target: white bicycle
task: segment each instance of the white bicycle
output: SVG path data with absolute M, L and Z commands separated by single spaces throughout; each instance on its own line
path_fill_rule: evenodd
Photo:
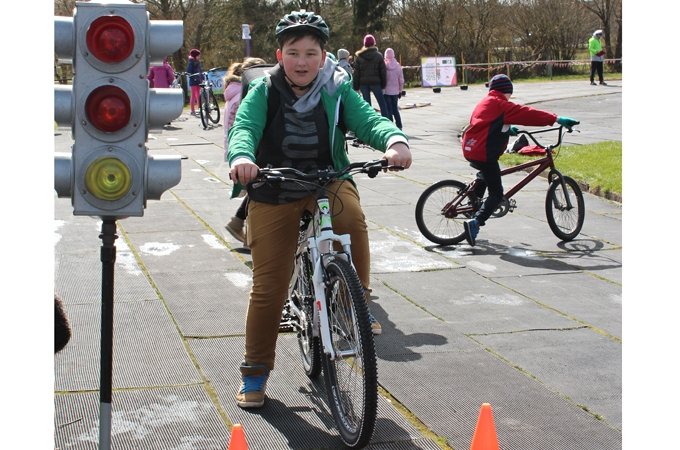
M 377 365 L 368 309 L 363 288 L 352 262 L 349 234 L 338 235 L 333 230 L 330 204 L 326 187 L 332 182 L 351 174 L 364 173 L 372 178 L 389 168 L 385 159 L 366 162 L 356 162 L 339 171 L 328 169 L 309 174 L 290 168 L 276 168 L 260 169 L 257 182 L 274 183 L 291 182 L 317 193 L 317 207 L 313 213 L 308 211 L 302 216 L 294 269 L 289 286 L 289 295 L 284 308 L 280 329 L 296 331 L 304 369 L 309 378 L 315 379 L 323 370 L 329 405 L 342 440 L 348 447 L 363 447 L 370 441 L 375 425 L 377 409 Z

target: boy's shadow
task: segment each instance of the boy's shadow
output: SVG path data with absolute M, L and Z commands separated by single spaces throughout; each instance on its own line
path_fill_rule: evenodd
M 421 332 L 406 334 L 402 331 L 390 320 L 386 311 L 377 303 L 370 301 L 369 306 L 370 310 L 382 327 L 382 334 L 375 337 L 374 341 L 377 355 L 380 359 L 391 361 L 413 361 L 421 359 L 421 354 L 413 350 L 414 348 L 428 346 L 438 346 L 445 345 L 448 341 L 447 337 L 433 333 L 425 333 Z M 378 298 L 372 295 L 371 300 Z

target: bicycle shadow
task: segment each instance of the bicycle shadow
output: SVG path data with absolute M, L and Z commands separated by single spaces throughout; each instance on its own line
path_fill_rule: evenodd
M 389 318 L 389 314 L 377 303 L 372 300 L 369 304 L 370 311 L 382 326 L 382 334 L 374 337 L 376 351 L 376 355 L 381 359 L 388 361 L 400 362 L 415 361 L 421 359 L 422 355 L 414 349 L 421 347 L 434 346 L 441 346 L 447 344 L 448 340 L 445 336 L 433 333 L 424 333 L 420 332 L 407 334 L 400 330 Z M 372 295 L 371 300 L 379 299 L 379 297 Z
M 603 241 L 592 239 L 578 239 L 568 242 L 558 242 L 557 247 L 561 250 L 537 250 L 520 246 L 510 246 L 478 240 L 474 248 L 463 249 L 459 246 L 429 246 L 424 249 L 433 252 L 435 248 L 440 252 L 456 252 L 458 257 L 463 252 L 476 255 L 498 256 L 500 260 L 525 267 L 545 269 L 560 271 L 598 271 L 612 269 L 618 269 L 622 267 L 622 263 L 604 255 L 605 245 Z
M 347 449 L 336 431 L 336 426 L 332 414 L 326 404 L 326 392 L 321 377 L 299 388 L 299 392 L 309 399 L 311 406 L 303 406 L 291 407 L 276 399 L 268 397 L 264 407 L 255 411 L 246 410 L 246 412 L 259 415 L 285 438 L 288 449 Z M 384 417 L 380 417 L 380 408 L 379 406 L 372 440 L 367 449 L 382 442 L 410 442 L 412 438 L 408 431 L 400 424 L 391 419 Z M 303 416 L 313 414 L 321 421 L 322 427 L 316 426 Z

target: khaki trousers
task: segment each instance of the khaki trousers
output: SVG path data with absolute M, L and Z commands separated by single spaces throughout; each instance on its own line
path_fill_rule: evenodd
M 294 267 L 294 257 L 298 239 L 300 218 L 305 210 L 313 211 L 316 206 L 316 195 L 310 196 L 289 204 L 275 205 L 251 200 L 248 207 L 247 226 L 247 238 L 251 252 L 253 268 L 253 283 L 246 318 L 245 360 L 247 365 L 266 365 L 270 370 L 274 368 L 276 342 L 283 306 L 287 296 L 290 278 Z M 329 186 L 329 196 L 333 218 L 333 227 L 336 234 L 350 234 L 353 262 L 364 287 L 368 287 L 370 275 L 370 258 L 367 228 L 358 192 L 354 185 L 348 181 L 343 182 L 337 181 Z

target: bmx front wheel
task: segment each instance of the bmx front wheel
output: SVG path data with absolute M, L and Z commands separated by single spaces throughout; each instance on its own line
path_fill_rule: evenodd
M 545 205 L 547 220 L 550 227 L 555 236 L 564 241 L 569 241 L 575 238 L 580 232 L 584 222 L 585 212 L 584 199 L 583 194 L 577 182 L 573 179 L 567 176 L 563 176 L 564 189 L 559 177 L 553 180 L 549 187 L 546 198 Z M 567 196 L 569 200 L 567 203 Z

